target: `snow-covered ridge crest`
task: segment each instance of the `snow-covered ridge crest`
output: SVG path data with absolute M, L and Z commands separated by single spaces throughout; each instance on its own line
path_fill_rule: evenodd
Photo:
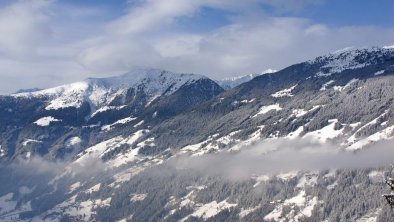
M 383 56 L 388 53 L 394 55 L 394 47 L 363 47 L 359 48 L 351 47 L 347 47 L 328 54 L 323 56 L 320 56 L 314 59 L 307 61 L 307 63 L 312 64 L 320 64 L 322 65 L 319 72 L 315 75 L 319 77 L 324 76 L 329 76 L 335 73 L 339 73 L 345 70 L 349 69 L 353 69 L 362 68 L 366 66 L 372 65 L 377 61 L 375 61 Z
M 87 102 L 93 106 L 93 108 L 98 108 L 104 105 L 107 105 L 117 96 L 126 94 L 127 89 L 133 88 L 144 91 L 148 98 L 153 98 L 164 95 L 169 95 L 175 92 L 183 85 L 192 83 L 198 80 L 208 78 L 204 76 L 195 74 L 187 74 L 175 73 L 159 69 L 155 69 L 137 68 L 139 69 L 134 69 L 122 75 L 118 76 L 103 78 L 91 78 L 78 82 L 33 92 L 13 94 L 14 97 L 40 97 L 49 99 L 49 103 L 46 107 L 47 110 L 71 107 L 81 107 L 84 102 Z
M 249 81 L 258 76 L 266 74 L 271 74 L 277 72 L 277 70 L 272 69 L 268 69 L 260 73 L 255 73 L 246 75 L 231 77 L 225 78 L 220 80 L 216 80 L 216 81 L 219 85 L 225 89 L 228 89 L 233 88 L 245 82 Z

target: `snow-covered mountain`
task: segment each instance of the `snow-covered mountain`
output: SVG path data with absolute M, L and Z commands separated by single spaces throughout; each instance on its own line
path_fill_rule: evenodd
M 83 81 L 48 89 L 30 92 L 14 94 L 13 97 L 44 98 L 48 98 L 51 102 L 44 108 L 47 110 L 53 110 L 71 107 L 80 108 L 86 102 L 92 105 L 93 110 L 111 104 L 117 98 L 126 96 L 128 90 L 133 89 L 146 95 L 147 102 L 159 97 L 169 95 L 173 93 L 186 84 L 191 84 L 199 80 L 208 78 L 203 76 L 194 74 L 184 74 L 172 73 L 164 70 L 154 69 L 135 69 L 120 76 L 105 78 L 90 78 Z
M 159 70 L 139 70 L 117 77 L 101 79 L 89 79 L 78 83 L 35 92 L 0 97 L 0 159 L 5 164 L 21 162 L 19 166 L 9 165 L 0 168 L 0 221 L 28 221 L 32 219 L 46 221 L 250 221 L 387 221 L 390 217 L 389 210 L 380 198 L 383 189 L 382 182 L 389 168 L 338 169 L 298 170 L 247 174 L 241 164 L 231 158 L 241 152 L 256 151 L 240 157 L 247 162 L 249 157 L 263 156 L 258 162 L 244 163 L 258 166 L 262 163 L 273 164 L 292 162 L 290 154 L 270 162 L 270 156 L 283 144 L 303 150 L 297 144 L 308 147 L 306 155 L 324 148 L 340 153 L 341 158 L 356 150 L 360 153 L 380 144 L 389 146 L 394 136 L 394 47 L 374 48 L 346 49 L 291 66 L 276 72 L 257 76 L 225 91 L 216 82 L 199 75 L 176 74 Z M 223 154 L 225 160 L 216 159 Z M 320 165 L 325 163 L 314 160 Z
M 257 73 L 240 76 L 232 77 L 227 78 L 215 81 L 224 89 L 230 89 L 235 87 L 241 84 L 249 81 L 256 77 L 261 75 L 274 73 L 278 70 L 268 69 L 261 73 Z

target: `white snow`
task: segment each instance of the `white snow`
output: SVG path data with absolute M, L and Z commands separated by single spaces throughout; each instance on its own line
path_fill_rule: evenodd
M 74 136 L 76 137 L 72 137 L 66 140 L 65 143 L 65 147 L 67 148 L 71 148 L 79 145 L 82 141 L 80 137 Z
M 344 86 L 333 86 L 333 89 L 336 91 L 342 91 L 347 88 L 351 85 L 359 80 L 360 79 L 352 79 Z
M 333 120 L 329 120 L 329 122 L 330 124 L 326 126 L 321 129 L 314 131 L 306 133 L 303 137 L 309 139 L 323 143 L 327 142 L 328 140 L 333 139 L 341 135 L 344 128 L 337 130 L 334 129 L 337 122 L 339 121 L 336 119 L 331 119 Z
M 141 121 L 134 125 L 134 127 L 138 127 L 142 125 L 144 122 L 144 120 L 141 120 Z
M 261 72 L 262 73 L 244 75 L 242 76 L 231 77 L 220 80 L 217 80 L 216 82 L 225 89 L 228 89 L 233 88 L 245 82 L 247 82 L 258 76 L 267 74 L 271 74 L 277 72 L 277 70 L 272 69 L 268 69 Z
M 376 208 L 378 209 L 373 210 L 360 218 L 355 221 L 358 222 L 376 222 L 378 221 L 378 217 L 380 213 L 383 210 L 380 208 Z
M 331 80 L 323 84 L 320 90 L 321 91 L 322 91 L 326 90 L 328 86 L 329 86 L 336 81 L 333 80 Z
M 299 137 L 304 130 L 304 126 L 300 126 L 298 129 L 293 132 L 290 133 L 286 136 L 283 138 L 291 139 L 295 139 Z
M 233 204 L 229 203 L 225 200 L 223 201 L 218 203 L 217 201 L 213 201 L 209 203 L 198 206 L 197 207 L 197 208 L 193 213 L 186 217 L 181 220 L 182 221 L 184 221 L 191 217 L 196 217 L 200 218 L 207 219 L 216 215 L 222 211 L 226 209 L 230 209 L 238 204 Z
M 318 57 L 315 59 L 310 61 L 310 63 L 316 63 L 325 62 L 321 69 L 316 75 L 318 77 L 324 77 L 329 76 L 335 73 L 339 73 L 345 70 L 350 69 L 355 69 L 364 67 L 371 64 L 369 62 L 363 63 L 359 63 L 355 58 L 365 52 L 374 52 L 380 50 L 376 48 L 367 48 L 363 49 L 351 49 L 341 50 L 324 56 Z
M 100 190 L 101 184 L 100 183 L 93 186 L 87 190 L 86 189 L 86 193 L 90 193 L 97 192 Z
M 185 84 L 190 84 L 200 79 L 207 78 L 203 76 L 192 74 L 179 74 L 157 69 L 140 69 L 135 69 L 123 75 L 106 78 L 92 78 L 82 81 L 70 84 L 33 92 L 14 94 L 13 97 L 29 97 L 48 98 L 49 102 L 45 109 L 48 110 L 53 110 L 71 107 L 79 108 L 85 103 L 89 104 L 93 110 L 107 106 L 117 97 L 124 96 L 129 88 L 141 89 L 148 96 L 148 102 L 150 98 L 165 95 L 169 95 L 176 91 Z
M 384 172 L 375 170 L 373 171 L 371 171 L 368 175 L 369 179 L 374 183 L 380 183 L 385 180 Z
M 318 176 L 317 172 L 315 173 L 307 173 L 305 174 L 300 178 L 296 187 L 301 188 L 303 188 L 307 186 L 313 186 L 317 184 Z
M 140 130 L 136 132 L 126 139 L 127 140 L 126 143 L 131 145 L 133 144 L 146 133 L 150 131 L 148 130 Z
M 127 106 L 123 105 L 121 106 L 104 106 L 98 109 L 90 115 L 92 116 L 90 117 L 93 117 L 99 113 L 104 112 L 111 110 L 119 110 L 124 108 L 125 107 Z
M 251 103 L 257 99 L 255 98 L 251 98 L 253 99 L 247 100 L 246 99 L 239 102 L 243 103 Z
M 284 181 L 288 181 L 293 178 L 297 176 L 298 172 L 299 171 L 292 171 L 290 172 L 285 173 L 281 173 L 275 176 L 277 177 L 277 178 L 282 180 Z
M 327 186 L 327 189 L 330 190 L 334 189 L 338 184 L 338 183 L 336 180 L 335 182 Z
M 102 142 L 88 148 L 82 153 L 76 156 L 79 157 L 74 162 L 78 163 L 83 166 L 87 163 L 92 159 L 96 159 L 101 157 L 106 151 L 107 150 L 114 149 L 121 146 L 121 145 L 125 143 L 123 137 L 119 136 Z
M 62 121 L 54 118 L 55 117 L 48 116 L 47 117 L 43 117 L 35 121 L 34 124 L 36 124 L 36 125 L 44 127 L 44 126 L 48 126 L 53 122 L 57 122 Z
M 282 109 L 279 104 L 271 104 L 273 105 L 269 105 L 260 107 L 260 108 L 257 114 L 255 114 L 252 118 L 257 116 L 260 115 L 265 114 L 271 111 L 278 111 L 282 110 Z
M 310 217 L 312 216 L 312 212 L 315 206 L 318 202 L 318 201 L 317 197 L 315 197 L 307 196 L 304 190 L 301 190 L 299 194 L 289 199 L 287 199 L 282 203 L 276 205 L 275 209 L 268 214 L 264 217 L 265 220 L 284 221 L 293 221 L 298 222 L 303 217 Z M 290 207 L 292 209 L 288 215 L 284 215 L 284 217 L 282 217 L 283 211 L 284 206 Z M 297 214 L 295 214 L 294 210 L 296 207 L 300 208 L 300 212 Z
M 309 111 L 302 109 L 295 109 L 291 111 L 293 112 L 292 113 L 298 118 L 303 116 L 309 112 Z
M 2 157 L 6 155 L 6 153 L 4 149 L 3 149 L 1 145 L 0 146 L 0 157 Z
M 72 184 L 69 189 L 69 193 L 71 193 L 78 189 L 81 185 L 81 183 L 79 182 L 75 182 L 77 183 Z
M 383 140 L 388 140 L 394 138 L 394 125 L 393 125 L 371 135 L 365 138 L 359 140 L 348 147 L 345 149 L 351 150 L 355 150 L 360 149 L 366 146 L 371 143 Z
M 128 123 L 138 118 L 130 117 L 128 117 L 123 119 L 118 120 L 115 122 L 111 124 L 103 126 L 102 127 L 101 129 L 104 131 L 108 131 L 112 129 L 114 126 Z
M 375 71 L 374 76 L 377 76 L 382 74 L 386 71 L 385 70 L 381 70 L 376 72 Z
M 271 96 L 276 98 L 285 97 L 293 97 L 294 95 L 290 93 L 297 87 L 297 84 L 289 88 L 281 90 L 272 94 L 271 95 Z
M 385 110 L 384 112 L 374 119 L 362 126 L 354 132 L 354 134 L 344 141 L 341 145 L 344 146 L 349 146 L 353 144 L 359 140 L 357 133 L 361 131 L 367 127 L 370 126 L 378 124 L 379 120 L 379 119 L 383 118 L 388 114 L 389 110 Z M 370 142 L 365 141 L 364 142 L 354 146 L 354 147 L 358 147 L 360 148 L 368 144 Z M 360 122 L 352 124 L 348 125 L 351 126 L 353 128 L 355 128 L 362 124 L 363 123 Z M 381 126 L 387 126 L 387 123 L 385 124 L 382 123 Z M 376 136 L 378 136 L 377 134 Z M 364 143 L 366 144 L 363 144 Z
M 287 205 L 294 204 L 298 206 L 302 206 L 305 202 L 306 201 L 305 196 L 306 198 L 306 194 L 304 190 L 302 190 L 299 194 L 289 199 L 287 199 L 283 202 Z
M 386 49 L 394 49 L 394 45 L 389 45 L 391 46 L 384 46 L 381 48 Z
M 26 146 L 31 143 L 42 143 L 42 141 L 31 139 L 27 139 L 22 142 L 22 146 Z
M 142 201 L 146 198 L 148 194 L 144 193 L 142 194 L 132 194 L 130 200 L 131 202 L 135 202 Z
M 112 167 L 118 167 L 120 166 L 134 161 L 137 160 L 138 154 L 140 148 L 135 148 L 128 151 L 128 152 L 117 155 L 114 159 L 109 161 L 108 164 Z
M 251 208 L 246 209 L 242 208 L 240 213 L 238 214 L 240 218 L 242 218 L 257 210 L 257 208 L 258 210 L 260 206 L 255 206 L 257 207 Z
M 262 72 L 261 71 L 262 76 L 264 74 L 269 74 L 277 72 L 279 70 L 271 69 L 267 69 Z
M 63 215 L 61 214 L 68 215 L 73 217 L 77 217 L 83 221 L 90 221 L 91 217 L 94 213 L 94 209 L 98 207 L 106 207 L 110 206 L 111 197 L 103 200 L 101 199 L 96 199 L 83 201 L 78 203 L 75 201 L 76 195 L 66 201 L 55 206 L 55 208 L 44 213 L 41 217 L 46 219 L 44 220 L 51 219 L 48 221 L 59 221 L 58 215 Z
M 347 47 L 334 51 L 333 54 L 341 54 L 341 53 L 349 51 L 354 49 L 356 47 L 351 46 L 349 47 Z

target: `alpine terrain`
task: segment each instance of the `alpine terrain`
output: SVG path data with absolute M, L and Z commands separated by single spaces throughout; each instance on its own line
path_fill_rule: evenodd
M 262 73 L 216 81 L 202 75 L 170 72 L 166 70 L 139 68 L 119 76 L 104 78 L 91 78 L 78 82 L 47 89 L 22 90 L 15 94 L 0 95 L 0 221 L 244 221 L 392 221 L 391 209 L 380 195 L 388 192 L 383 180 L 391 174 L 390 162 L 394 162 L 393 152 L 394 122 L 394 46 L 383 47 L 349 48 L 318 57 L 277 71 L 270 70 Z

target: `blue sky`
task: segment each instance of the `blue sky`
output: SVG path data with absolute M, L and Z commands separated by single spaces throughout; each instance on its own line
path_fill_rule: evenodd
M 0 93 L 9 93 L 21 88 L 39 87 L 43 88 L 76 81 L 89 77 L 101 77 L 123 73 L 137 66 L 168 69 L 172 71 L 200 73 L 216 79 L 237 75 L 261 72 L 269 68 L 277 69 L 346 47 L 381 46 L 394 44 L 394 0 L 242 0 L 83 0 L 0 0 L 0 79 Z
M 299 8 L 292 6 L 288 8 L 275 7 L 275 5 L 264 3 L 264 0 L 260 5 L 261 13 L 267 13 L 276 16 L 294 16 L 307 18 L 319 23 L 323 23 L 332 26 L 370 25 L 385 26 L 391 27 L 394 23 L 394 1 L 390 0 L 319 0 L 313 1 L 307 1 L 307 5 L 301 3 Z M 195 26 L 198 30 L 202 27 L 211 28 L 217 25 L 225 25 L 229 23 L 227 16 L 231 15 L 231 11 L 221 10 L 205 7 L 198 18 L 190 19 L 190 25 Z M 115 17 L 122 13 L 125 13 L 125 9 L 133 3 L 139 1 L 116 0 L 109 1 L 107 0 L 60 0 L 64 4 L 87 7 L 104 7 Z M 294 2 L 298 1 L 278 1 L 283 2 Z

